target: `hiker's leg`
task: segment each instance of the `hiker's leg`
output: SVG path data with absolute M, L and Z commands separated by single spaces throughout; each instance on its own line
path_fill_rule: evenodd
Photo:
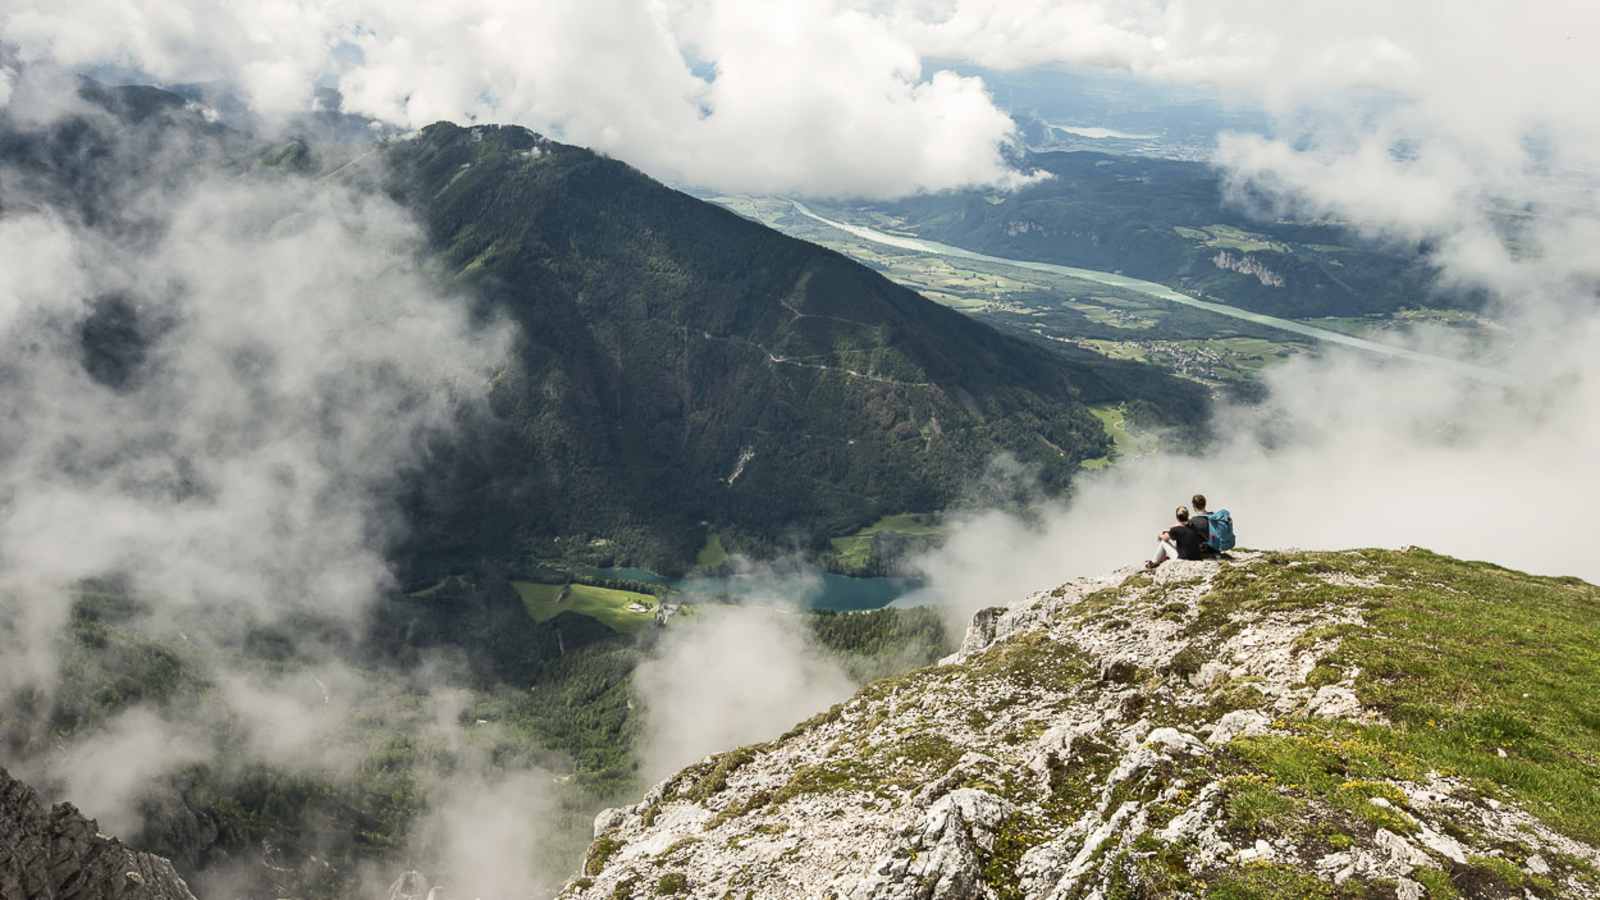
M 1167 541 L 1158 541 L 1158 547 L 1156 552 L 1150 563 L 1152 567 L 1157 566 L 1169 559 L 1177 558 L 1177 550 L 1175 545 Z

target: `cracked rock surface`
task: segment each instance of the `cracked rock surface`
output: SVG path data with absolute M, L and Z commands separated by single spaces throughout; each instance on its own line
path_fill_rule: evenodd
M 96 824 L 65 802 L 47 810 L 31 788 L 0 769 L 0 897 L 4 900 L 195 900 L 167 859 L 129 849 L 118 840 L 99 833 Z
M 638 804 L 601 813 L 584 870 L 562 893 L 565 898 L 692 897 L 888 900 L 1151 897 L 1600 897 L 1600 853 L 1480 781 L 1420 766 L 1374 738 L 1395 725 L 1363 699 L 1373 690 L 1341 646 L 1369 634 L 1372 605 L 1404 587 L 1409 552 L 1357 551 L 1344 554 L 1237 554 L 1226 562 L 1171 562 L 1149 574 L 1133 568 L 1072 583 L 978 614 L 956 653 L 932 667 L 867 685 L 852 698 L 772 741 L 712 756 L 656 786 Z

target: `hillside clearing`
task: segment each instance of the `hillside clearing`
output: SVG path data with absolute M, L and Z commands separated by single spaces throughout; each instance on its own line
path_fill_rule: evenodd
M 627 633 L 654 622 L 658 599 L 648 594 L 582 584 L 548 584 L 514 580 L 513 585 L 529 614 L 537 622 L 543 622 L 563 612 L 572 612 L 588 616 L 619 632 Z

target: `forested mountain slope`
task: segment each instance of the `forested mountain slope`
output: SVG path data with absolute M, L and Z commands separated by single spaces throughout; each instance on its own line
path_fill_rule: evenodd
M 790 238 L 656 182 L 622 163 L 512 127 L 436 124 L 413 136 L 364 148 L 291 140 L 273 145 L 210 121 L 178 95 L 146 87 L 108 88 L 85 81 L 80 112 L 42 127 L 0 119 L 0 160 L 11 174 L 0 207 L 44 205 L 130 247 L 161 233 L 160 205 L 138 197 L 154 185 L 173 195 L 199 178 L 315 179 L 361 191 L 382 190 L 412 209 L 424 225 L 442 285 L 486 316 L 516 323 L 515 355 L 496 375 L 489 409 L 438 441 L 429 466 L 406 485 L 412 537 L 401 553 L 418 579 L 491 560 L 517 563 L 597 542 L 617 559 L 681 570 L 714 530 L 733 548 L 754 552 L 825 549 L 826 540 L 893 512 L 937 510 L 952 501 L 998 453 L 1035 467 L 1047 489 L 1064 489 L 1081 460 L 1104 456 L 1110 440 L 1084 404 L 1142 400 L 1170 421 L 1194 425 L 1205 416 L 1204 390 L 1141 364 L 1062 355 L 1008 336 L 934 303 L 833 252 Z M 95 313 L 82 332 L 85 359 L 115 371 L 158 339 L 161 323 L 142 320 L 143 297 L 85 297 Z
M 1105 452 L 1106 437 L 1083 403 L 1148 396 L 1191 418 L 1204 407 L 1198 393 L 1146 368 L 1078 365 L 938 306 L 836 253 L 793 239 L 657 183 L 619 162 L 512 127 L 437 125 L 384 149 L 387 188 L 424 218 L 444 269 L 521 326 L 516 361 L 495 384 L 493 417 L 427 488 L 422 503 L 426 552 L 471 554 L 509 539 L 529 543 L 563 534 L 603 535 L 668 566 L 692 558 L 709 525 L 732 529 L 749 547 L 782 540 L 806 542 L 864 524 L 885 513 L 940 508 L 1002 451 L 1038 467 L 1045 484 L 1061 488 L 1081 461 Z

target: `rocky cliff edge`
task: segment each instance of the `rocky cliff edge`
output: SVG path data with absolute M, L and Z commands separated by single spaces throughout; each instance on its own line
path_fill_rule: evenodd
M 713 756 L 656 786 L 636 805 L 601 813 L 583 873 L 567 885 L 563 897 L 849 898 L 855 900 L 1120 897 L 1598 897 L 1600 889 L 1600 589 L 1573 579 L 1547 579 L 1415 550 L 1240 554 L 1229 562 L 1173 562 L 1152 573 L 1130 568 L 1103 579 L 1077 581 L 976 616 L 959 651 L 939 665 L 880 682 L 773 741 Z
M 32 789 L 0 769 L 0 900 L 195 900 L 184 882 L 166 859 L 129 849 L 116 839 L 99 833 L 96 823 L 65 802 L 47 810 Z

